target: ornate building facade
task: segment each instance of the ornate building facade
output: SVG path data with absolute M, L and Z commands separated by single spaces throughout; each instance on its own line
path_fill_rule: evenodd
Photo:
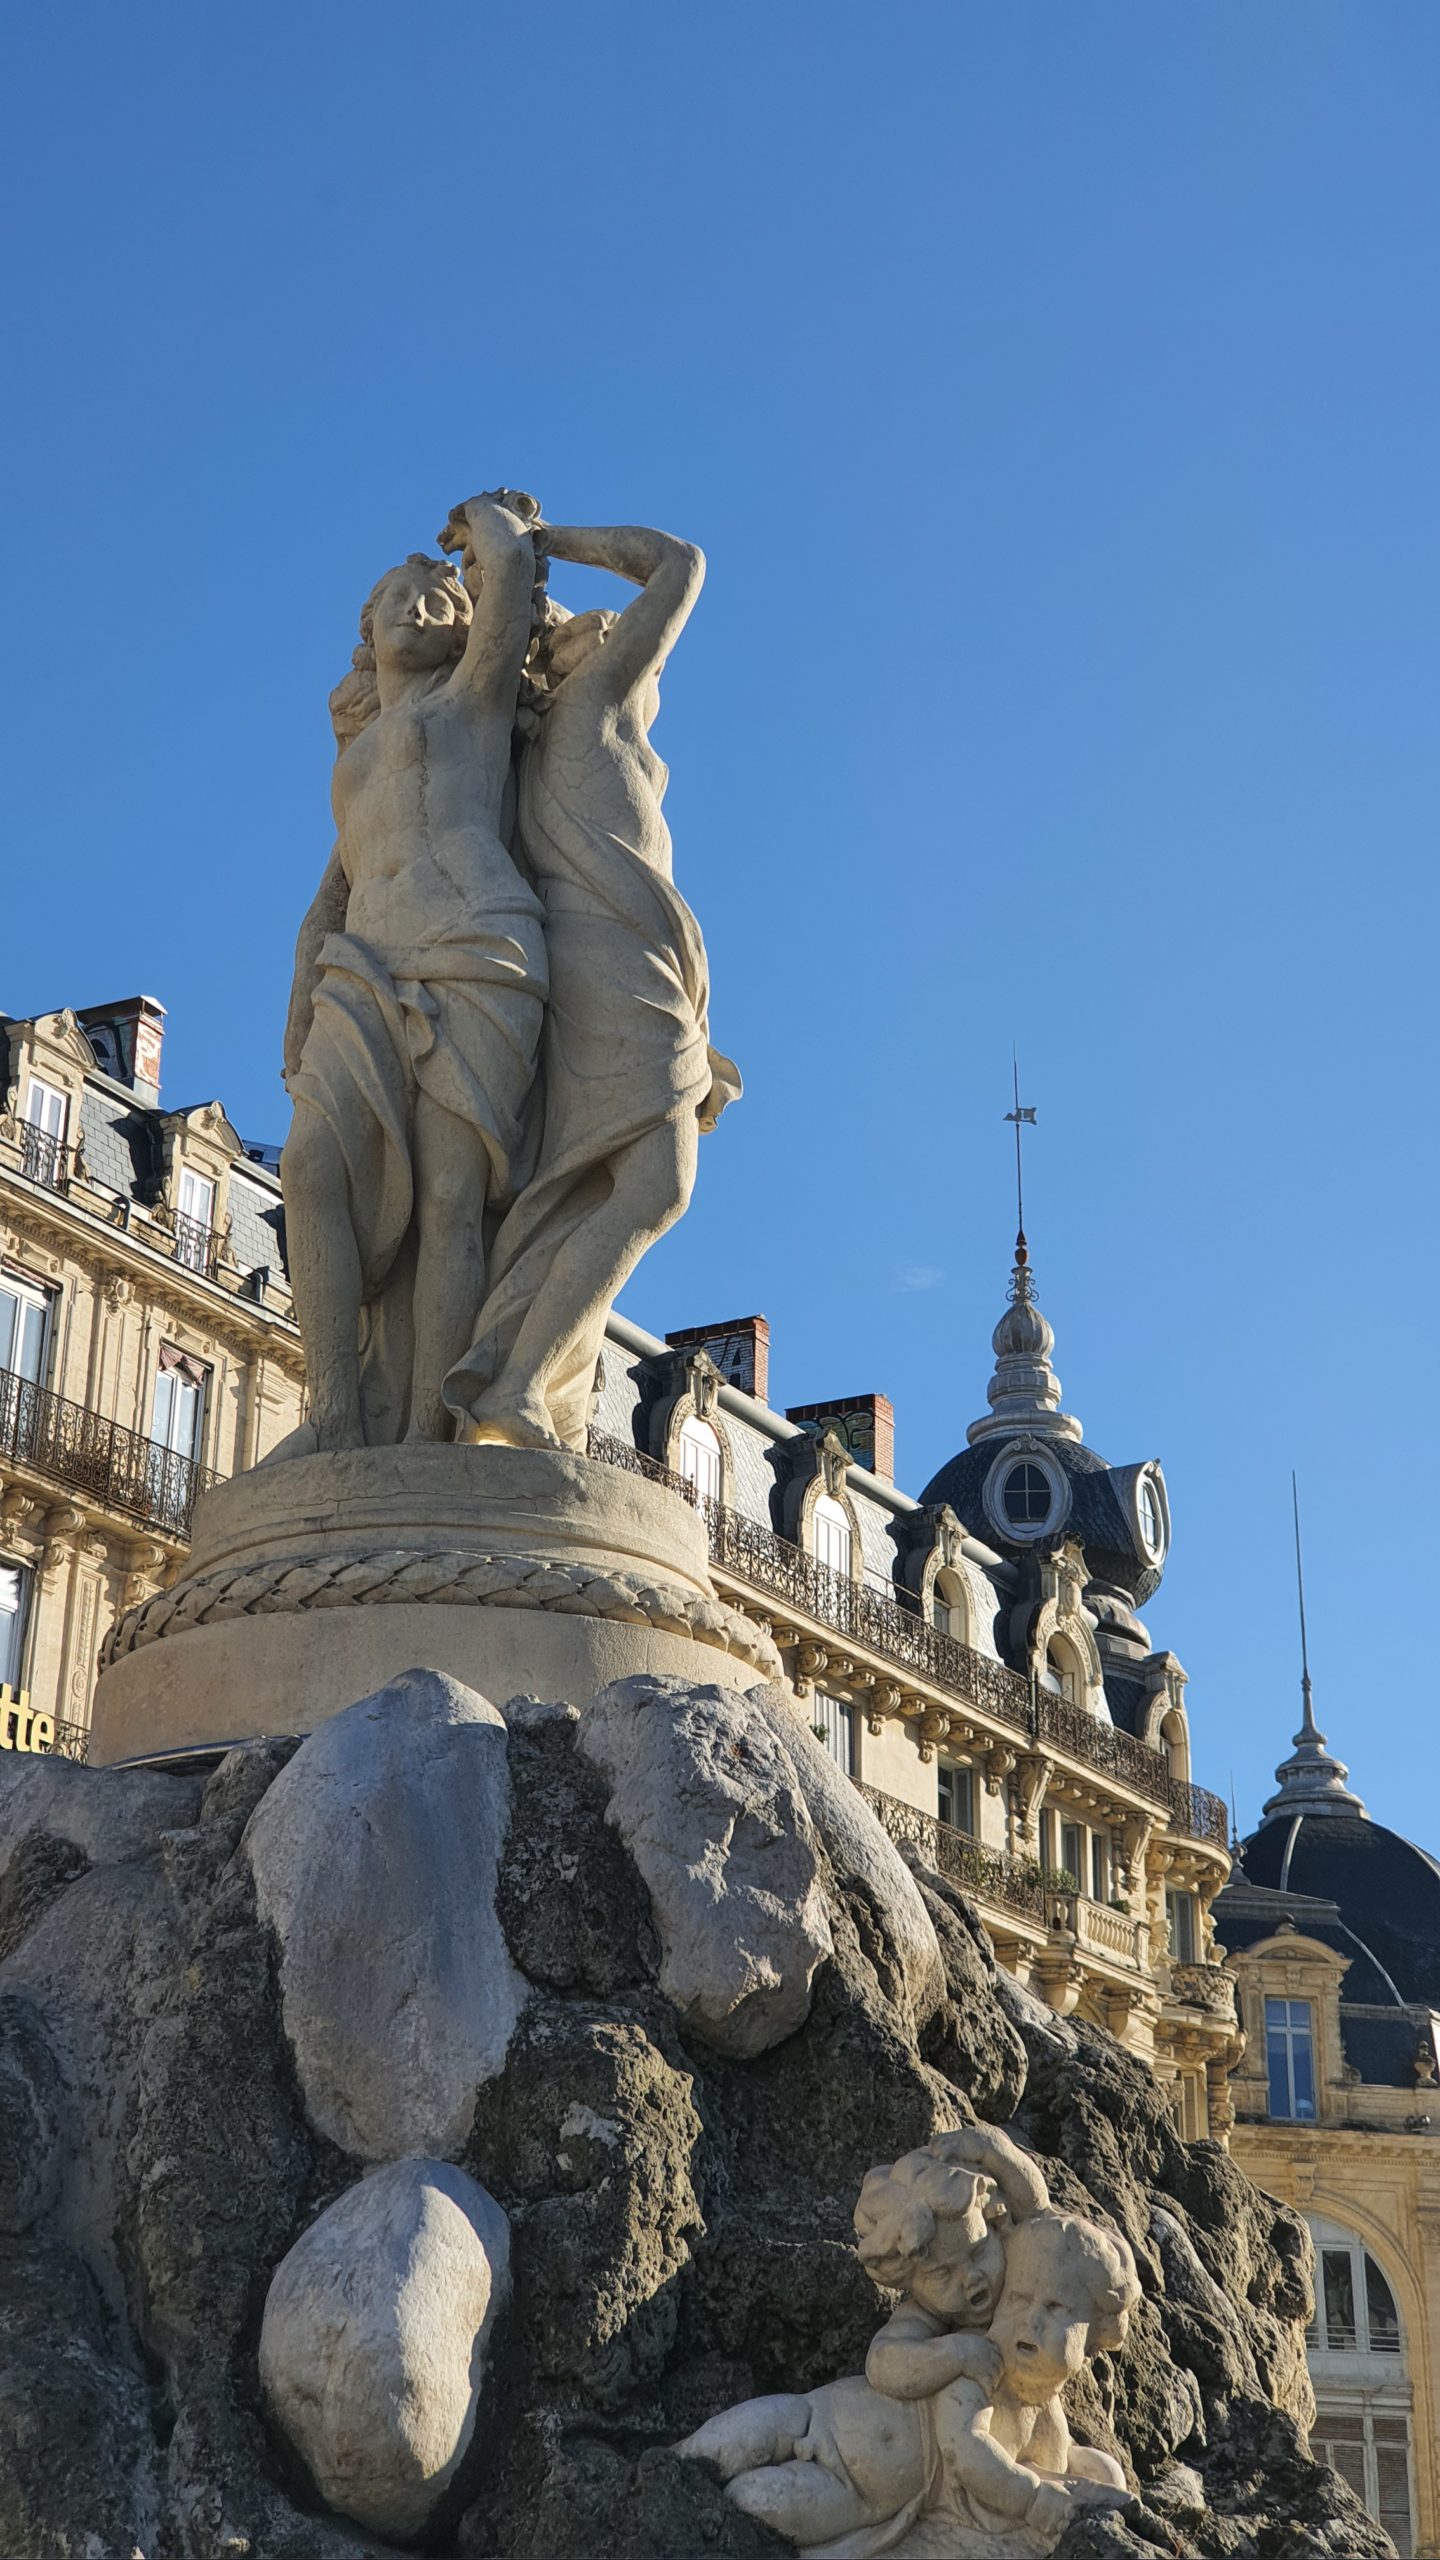
M 1247 2043 L 1233 2080 L 1235 2158 L 1261 2188 L 1305 2213 L 1316 2245 L 1316 2313 L 1308 2350 L 1318 2410 L 1312 2443 L 1358 2490 L 1401 2554 L 1440 2555 L 1440 1863 L 1371 1818 L 1315 1723 L 1307 1672 L 1301 1729 L 1215 1913 L 1237 1984 Z
M 4 1072 L 0 1121 L 0 1747 L 83 1751 L 100 1637 L 119 1610 L 163 1584 L 186 1549 L 193 1501 L 209 1480 L 255 1462 L 299 1417 L 304 1373 L 284 1271 L 280 1197 L 272 1150 L 249 1151 L 217 1102 L 170 1109 L 160 1102 L 163 1008 L 143 997 L 107 1006 L 0 1020 Z

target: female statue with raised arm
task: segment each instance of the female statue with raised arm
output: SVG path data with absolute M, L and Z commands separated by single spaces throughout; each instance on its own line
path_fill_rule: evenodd
M 454 512 L 446 536 L 463 527 L 471 590 L 444 561 L 414 555 L 379 581 L 364 609 L 356 671 L 331 697 L 339 747 L 332 792 L 339 842 L 300 935 L 285 1068 L 296 1112 L 282 1161 L 291 1277 L 308 1366 L 314 1434 L 321 1450 L 453 1435 L 441 1384 L 471 1338 L 486 1286 L 486 1237 L 525 1177 L 525 1141 L 546 986 L 543 911 L 504 842 L 517 692 L 533 625 L 535 501 L 498 490 Z
M 660 808 L 668 774 L 648 743 L 663 665 L 698 596 L 704 561 L 695 547 L 652 529 L 536 526 L 536 543 L 550 558 L 609 570 L 643 590 L 624 612 L 568 616 L 550 604 L 532 668 L 538 680 L 536 730 L 520 755 L 520 852 L 544 903 L 550 986 L 543 1042 L 544 1126 L 536 1172 L 495 1235 L 490 1286 L 474 1344 L 444 1383 L 463 1440 L 581 1447 L 607 1311 L 640 1256 L 685 1210 L 694 1182 L 698 1136 L 741 1089 L 735 1066 L 708 1046 L 708 974 L 700 927 L 671 881 L 671 843 Z

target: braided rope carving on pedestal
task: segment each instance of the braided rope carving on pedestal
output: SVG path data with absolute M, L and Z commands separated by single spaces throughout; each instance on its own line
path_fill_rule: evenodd
M 359 1555 L 265 1560 L 182 1581 L 128 1612 L 115 1623 L 100 1653 L 101 1670 L 150 1643 L 199 1627 L 241 1617 L 382 1604 L 425 1603 L 528 1608 L 647 1624 L 738 1656 L 773 1678 L 782 1676 L 779 1658 L 768 1632 L 725 1604 L 675 1585 L 586 1565 L 565 1565 L 523 1555 L 387 1548 Z

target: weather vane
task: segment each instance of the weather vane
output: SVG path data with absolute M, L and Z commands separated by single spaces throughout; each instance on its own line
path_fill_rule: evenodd
M 1022 1127 L 1036 1125 L 1036 1111 L 1033 1107 L 1021 1106 L 1019 1098 L 1018 1053 L 1012 1053 L 1014 1108 L 1004 1116 L 1007 1125 L 1014 1125 L 1015 1140 L 1017 1199 L 1017 1229 L 1016 1258 L 1017 1268 L 1024 1269 L 1028 1263 L 1028 1251 L 1024 1228 L 1023 1195 Z

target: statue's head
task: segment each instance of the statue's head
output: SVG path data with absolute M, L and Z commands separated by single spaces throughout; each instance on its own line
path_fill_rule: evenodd
M 903 2288 L 920 2307 L 954 2329 L 985 2329 L 991 2318 L 1003 2284 L 1009 2210 L 993 2178 L 983 2170 L 947 2155 L 943 2139 L 866 2176 L 854 2213 L 858 2253 L 870 2276 L 882 2286 Z
M 1078 2374 L 1088 2357 L 1121 2346 L 1141 2292 L 1129 2243 L 1086 2220 L 1047 2210 L 1016 2226 L 1006 2243 L 1004 2286 L 989 2333 L 1001 2356 L 1005 2383 L 1012 2395 L 1030 2406 L 1048 2401 Z
M 574 615 L 547 597 L 538 626 L 532 653 L 532 669 L 552 690 L 604 645 L 618 618 L 613 611 L 599 608 Z
M 472 614 L 471 602 L 458 573 L 448 562 L 417 553 L 379 579 L 361 612 L 360 627 L 362 644 L 372 649 L 378 670 L 424 671 L 452 664 L 461 655 Z

